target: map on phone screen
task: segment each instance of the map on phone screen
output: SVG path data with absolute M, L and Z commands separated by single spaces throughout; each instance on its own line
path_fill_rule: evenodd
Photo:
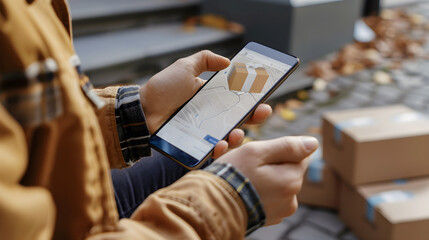
M 211 148 L 230 131 L 257 103 L 284 75 L 291 67 L 291 66 L 246 48 L 244 48 L 233 58 L 229 67 L 217 73 L 157 134 L 158 136 L 197 159 L 203 158 Z

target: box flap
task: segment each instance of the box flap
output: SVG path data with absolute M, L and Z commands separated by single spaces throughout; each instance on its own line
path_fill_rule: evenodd
M 429 194 L 427 193 L 423 193 L 416 198 L 412 198 L 409 200 L 395 203 L 391 203 L 381 204 L 378 208 L 381 213 L 391 222 L 394 224 L 404 222 L 416 221 L 421 220 L 429 220 Z M 422 195 L 425 195 L 424 198 Z
M 375 197 L 392 193 L 392 197 L 399 197 L 398 201 L 391 200 L 389 201 L 379 201 L 376 205 L 372 207 L 381 213 L 386 217 L 386 219 L 393 223 L 397 223 L 422 220 L 424 219 L 429 220 L 429 178 L 414 178 L 416 179 L 394 181 L 382 183 L 363 185 L 365 186 L 358 187 L 358 192 L 366 199 L 373 199 Z M 410 194 L 410 197 L 404 198 L 398 192 Z
M 335 131 L 342 131 L 343 133 L 348 135 L 358 142 L 362 142 L 375 141 L 394 138 L 401 138 L 405 137 L 425 135 L 429 134 L 429 116 L 415 111 L 403 105 L 393 105 L 393 106 L 346 110 L 336 112 L 332 112 L 325 114 L 324 118 L 333 124 L 337 130 Z

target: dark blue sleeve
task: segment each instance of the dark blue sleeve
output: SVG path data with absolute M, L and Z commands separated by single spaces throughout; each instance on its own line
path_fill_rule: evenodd
M 130 167 L 123 169 L 115 169 L 111 170 L 112 179 L 114 187 L 115 197 L 119 214 L 121 218 L 130 217 L 137 207 L 152 193 L 162 188 L 169 186 L 189 171 L 179 164 L 155 150 L 152 150 L 153 156 L 143 158 Z M 208 165 L 214 160 L 209 160 L 204 166 Z

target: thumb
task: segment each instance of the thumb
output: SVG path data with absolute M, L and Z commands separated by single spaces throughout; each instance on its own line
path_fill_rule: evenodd
M 195 76 L 199 76 L 202 73 L 206 71 L 218 71 L 223 69 L 229 66 L 230 62 L 230 60 L 224 57 L 214 53 L 208 50 L 204 50 L 190 56 L 189 57 L 190 59 L 193 63 Z
M 269 155 L 262 160 L 268 164 L 296 163 L 300 162 L 303 160 L 317 149 L 319 145 L 317 139 L 313 137 L 301 136 L 294 137 L 288 136 L 264 142 L 265 146 L 265 152 Z

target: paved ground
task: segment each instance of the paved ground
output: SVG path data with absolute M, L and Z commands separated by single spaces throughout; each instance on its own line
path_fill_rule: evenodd
M 394 80 L 391 84 L 379 85 L 373 81 L 373 74 L 380 69 L 385 69 L 381 66 L 359 72 L 353 75 L 340 77 L 329 83 L 325 91 L 310 92 L 310 100 L 304 103 L 303 107 L 296 111 L 297 121 L 287 121 L 277 115 L 273 115 L 263 127 L 257 132 L 250 131 L 249 136 L 255 139 L 266 139 L 289 135 L 313 135 L 321 140 L 317 134 L 311 134 L 307 132 L 309 127 L 316 127 L 321 125 L 321 115 L 327 111 L 374 106 L 381 106 L 401 103 L 421 112 L 429 114 L 429 59 L 404 60 L 402 69 L 389 71 Z M 268 239 L 309 240 L 347 240 L 358 239 L 353 233 L 349 231 L 337 216 L 335 211 L 301 205 L 296 213 L 279 224 L 259 229 L 245 239 L 249 240 Z M 429 18 L 429 2 L 407 7 L 409 11 L 422 14 Z M 429 42 L 424 46 L 425 52 L 429 53 Z M 336 96 L 332 98 L 332 91 L 339 92 Z

